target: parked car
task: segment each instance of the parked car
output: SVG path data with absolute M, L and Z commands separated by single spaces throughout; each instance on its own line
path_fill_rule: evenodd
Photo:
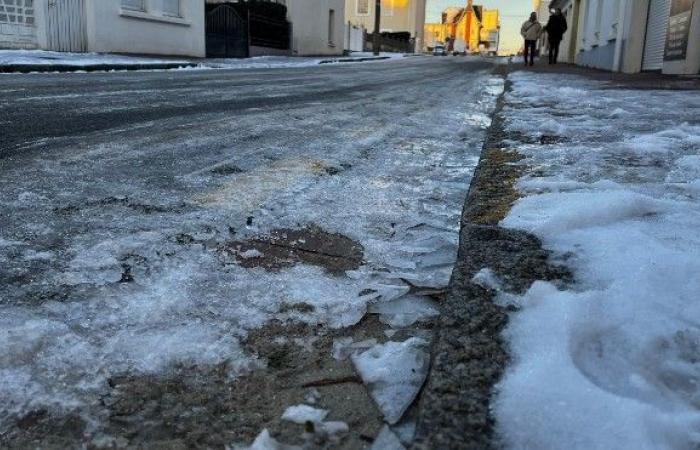
M 436 45 L 433 50 L 433 56 L 447 56 L 447 51 L 444 45 Z

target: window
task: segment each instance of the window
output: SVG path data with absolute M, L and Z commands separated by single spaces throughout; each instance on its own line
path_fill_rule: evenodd
M 14 23 L 30 25 L 30 26 L 34 24 L 34 17 L 33 0 L 0 0 L 0 22 L 7 23 Z
M 162 8 L 163 14 L 167 16 L 180 17 L 181 15 L 180 4 L 180 0 L 163 0 Z
M 121 4 L 122 8 L 132 10 L 141 11 L 145 11 L 145 0 L 121 0 Z
M 328 21 L 328 42 L 330 46 L 334 46 L 334 41 L 335 19 L 335 11 L 332 9 L 329 10 Z
M 361 16 L 365 16 L 369 15 L 369 0 L 356 0 L 356 15 Z
M 382 15 L 385 16 L 393 16 L 394 14 L 394 0 L 382 0 L 381 5 L 382 11 Z

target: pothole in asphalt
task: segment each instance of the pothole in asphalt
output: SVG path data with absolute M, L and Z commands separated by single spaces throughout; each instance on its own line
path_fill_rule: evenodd
M 340 173 L 341 171 L 342 170 L 336 167 L 330 166 L 329 167 L 325 167 L 324 170 L 328 175 L 336 175 Z
M 562 136 L 552 135 L 541 135 L 539 141 L 540 144 L 545 145 L 556 144 L 561 143 L 568 142 L 568 138 Z
M 98 208 L 121 207 L 128 208 L 140 213 L 147 214 L 175 212 L 181 212 L 186 206 L 185 204 L 171 205 L 153 205 L 134 201 L 128 197 L 124 196 L 110 196 L 102 199 L 84 202 L 81 204 L 73 204 L 63 207 L 54 208 L 54 212 L 60 215 L 70 215 L 79 213 L 82 210 L 90 208 Z
M 322 267 L 330 273 L 338 275 L 349 270 L 354 270 L 362 266 L 364 250 L 361 244 L 343 235 L 335 233 L 330 233 L 318 227 L 312 226 L 300 229 L 276 229 L 265 235 L 257 236 L 244 241 L 232 241 L 225 244 L 219 249 L 226 263 L 233 262 L 247 268 L 261 267 L 270 271 L 274 271 L 301 263 Z
M 342 163 L 336 166 L 327 164 L 326 162 L 318 160 L 311 160 L 311 170 L 322 175 L 328 175 L 332 176 L 337 175 L 351 168 L 353 165 L 346 163 Z
M 503 137 L 504 140 L 514 141 L 519 143 L 528 144 L 532 144 L 549 145 L 569 142 L 571 140 L 565 136 L 543 134 L 538 137 L 517 131 L 508 131 Z
M 210 171 L 212 174 L 217 175 L 224 176 L 238 174 L 244 172 L 244 170 L 237 166 L 233 164 L 223 164 L 217 166 Z

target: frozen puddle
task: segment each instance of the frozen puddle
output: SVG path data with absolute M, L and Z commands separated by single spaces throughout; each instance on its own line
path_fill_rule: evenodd
M 572 290 L 559 290 L 549 283 L 537 281 L 523 297 L 502 292 L 502 302 L 519 306 L 506 331 L 514 362 L 497 388 L 496 412 L 499 431 L 510 448 L 571 449 L 688 449 L 700 446 L 700 233 L 700 163 L 700 127 L 697 121 L 700 104 L 699 92 L 613 90 L 580 78 L 519 73 L 513 74 L 514 91 L 508 95 L 507 130 L 524 133 L 536 142 L 538 133 L 555 133 L 565 138 L 542 145 L 518 144 L 518 150 L 526 156 L 525 164 L 538 168 L 537 175 L 520 180 L 522 195 L 501 225 L 528 231 L 541 238 L 545 246 L 574 270 L 577 282 Z M 483 270 L 478 280 L 499 290 L 500 283 Z

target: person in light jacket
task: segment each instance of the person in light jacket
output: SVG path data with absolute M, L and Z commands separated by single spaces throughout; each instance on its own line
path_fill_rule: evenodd
M 524 61 L 527 66 L 529 58 L 529 64 L 531 67 L 534 63 L 534 58 L 537 46 L 537 42 L 542 33 L 542 26 L 537 19 L 537 13 L 532 12 L 529 19 L 521 26 L 521 34 L 523 37 L 525 42 L 524 49 Z

